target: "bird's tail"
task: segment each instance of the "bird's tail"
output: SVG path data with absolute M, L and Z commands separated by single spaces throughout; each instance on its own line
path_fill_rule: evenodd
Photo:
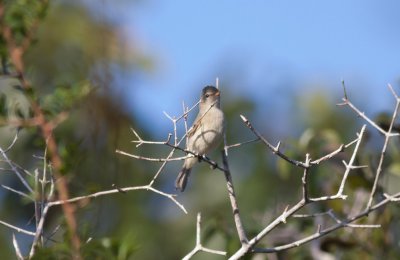
M 187 183 L 187 181 L 191 171 L 191 168 L 186 168 L 185 165 L 179 173 L 176 179 L 175 183 L 175 187 L 176 189 L 181 191 L 182 192 L 184 191 Z

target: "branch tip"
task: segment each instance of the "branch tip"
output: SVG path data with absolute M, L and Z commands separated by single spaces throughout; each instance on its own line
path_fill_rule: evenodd
M 278 152 L 281 145 L 281 141 L 278 141 L 277 145 L 274 147 L 275 152 Z
M 317 233 L 320 234 L 321 232 L 322 225 L 320 224 L 318 224 L 317 229 Z
M 346 102 L 348 99 L 348 97 L 346 89 L 344 80 L 342 80 L 342 85 L 344 93 L 344 98 L 342 99 Z
M 389 82 L 388 87 L 392 93 L 396 100 L 399 100 L 399 97 L 394 90 L 391 84 Z
M 130 130 L 131 128 L 131 130 L 138 139 L 138 140 L 142 140 L 141 139 L 137 132 L 131 127 Z

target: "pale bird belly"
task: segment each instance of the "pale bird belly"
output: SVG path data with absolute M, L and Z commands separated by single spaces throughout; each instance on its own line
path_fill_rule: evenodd
M 207 129 L 209 130 L 204 130 L 198 135 L 194 138 L 193 143 L 193 150 L 200 154 L 204 154 L 217 147 L 220 142 L 222 138 L 222 131 L 219 130 L 221 129 Z
M 206 154 L 211 150 L 216 148 L 219 144 L 222 139 L 224 129 L 223 118 L 223 114 L 222 117 L 218 117 L 213 119 L 212 123 L 207 125 L 206 128 L 203 124 L 201 127 L 201 131 L 197 134 L 191 138 L 191 146 L 196 153 L 202 154 Z

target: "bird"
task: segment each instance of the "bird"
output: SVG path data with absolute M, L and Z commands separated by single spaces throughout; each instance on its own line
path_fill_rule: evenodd
M 188 150 L 198 155 L 204 155 L 216 148 L 222 140 L 225 128 L 225 123 L 224 114 L 220 107 L 220 90 L 213 86 L 209 85 L 203 88 L 201 94 L 199 105 L 199 112 L 192 126 L 187 133 L 187 150 Z M 187 182 L 193 166 L 200 160 L 193 156 L 192 157 L 186 158 L 181 170 L 178 175 L 175 182 L 175 188 L 182 192 L 185 190 Z

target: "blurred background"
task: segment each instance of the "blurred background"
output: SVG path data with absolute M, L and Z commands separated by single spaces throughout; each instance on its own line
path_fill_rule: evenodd
M 342 79 L 346 85 L 349 98 L 360 108 L 384 127 L 396 104 L 386 85 L 390 82 L 399 93 L 400 65 L 399 2 L 394 0 L 382 2 L 370 1 L 261 1 L 247 2 L 215 1 L 187 2 L 109 0 L 65 1 L 51 1 L 37 28 L 33 43 L 24 56 L 26 73 L 46 114 L 51 117 L 62 111 L 69 111 L 69 118 L 57 128 L 55 134 L 63 161 L 63 171 L 68 177 L 71 196 L 77 196 L 111 188 L 112 184 L 122 187 L 148 184 L 161 164 L 133 160 L 115 153 L 116 149 L 149 157 L 166 156 L 170 151 L 165 147 L 147 145 L 137 148 L 131 141 L 135 139 L 130 126 L 147 140 L 164 140 L 173 130 L 173 125 L 163 112 L 175 117 L 182 114 L 182 101 L 189 107 L 196 103 L 203 85 L 215 84 L 217 76 L 222 94 L 222 105 L 227 118 L 227 139 L 228 145 L 255 138 L 238 117 L 244 114 L 264 136 L 273 143 L 281 142 L 283 151 L 297 160 L 303 160 L 306 152 L 317 158 L 354 139 L 364 122 L 348 109 L 336 106 L 343 96 Z M 163 197 L 149 192 L 139 191 L 99 198 L 79 207 L 78 214 L 79 231 L 83 241 L 91 240 L 82 249 L 86 259 L 179 259 L 194 247 L 196 213 L 202 212 L 204 245 L 233 253 L 240 247 L 236 233 L 223 175 L 200 163 L 193 172 L 187 190 L 177 197 L 189 212 L 186 216 L 175 204 Z M 294 205 L 301 197 L 301 171 L 277 159 L 259 142 L 230 150 L 229 159 L 245 228 L 251 236 L 280 214 L 287 205 Z M 400 254 L 400 226 L 395 220 L 400 216 L 400 209 L 390 205 L 386 210 L 370 216 L 368 223 L 382 223 L 382 229 L 366 230 L 343 229 L 319 241 L 275 255 L 251 255 L 255 259 L 308 259 L 322 252 L 334 257 L 377 259 L 384 257 L 393 259 Z M 382 136 L 368 129 L 368 139 L 358 160 L 372 167 L 350 175 L 347 191 L 349 198 L 346 202 L 333 201 L 308 207 L 303 213 L 319 212 L 332 208 L 344 217 L 352 209 L 365 203 L 383 140 Z M 37 129 L 22 129 L 18 142 L 9 155 L 15 163 L 32 172 L 43 167 L 42 162 L 32 155 L 43 155 L 45 144 Z M 29 202 L 1 188 L 0 193 L 0 218 L 32 231 L 33 207 Z M 351 150 L 312 172 L 311 195 L 335 194 L 343 172 L 341 160 L 350 158 Z M 39 251 L 38 258 L 70 258 L 61 209 L 52 209 L 45 231 L 50 235 L 59 222 L 63 224 L 47 243 L 48 247 Z M 0 82 L 4 117 L 29 117 L 29 105 L 23 93 L 14 87 L 19 82 L 2 77 Z M 315 222 L 308 220 L 293 220 L 266 238 L 261 245 L 270 246 L 282 244 L 315 232 Z M 381 185 L 386 191 L 395 192 L 400 183 L 398 144 L 392 143 L 384 166 L 385 174 Z M 28 22 L 36 7 L 26 1 L 10 1 L 7 19 L 15 26 Z M 182 162 L 169 163 L 155 185 L 160 190 L 174 193 L 174 181 Z M 12 231 L 0 225 L 0 256 L 5 259 L 13 258 Z M 11 141 L 16 130 L 8 125 L 0 128 L 0 145 L 4 149 Z M 12 173 L 0 171 L 0 182 L 19 189 L 24 189 Z M 31 238 L 17 234 L 25 254 Z M 194 259 L 225 259 L 201 253 Z M 221 157 L 217 152 L 209 156 L 220 163 Z M 181 134 L 185 131 L 182 123 L 177 130 Z M 188 117 L 192 123 L 197 110 Z

